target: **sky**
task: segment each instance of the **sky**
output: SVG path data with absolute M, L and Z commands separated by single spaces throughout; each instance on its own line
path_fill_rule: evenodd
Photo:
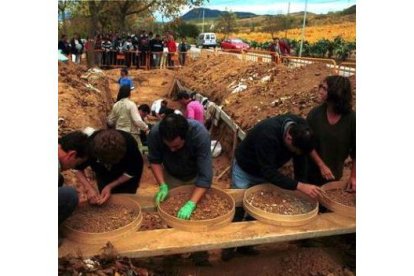
M 304 11 L 305 7 L 305 0 L 295 0 L 289 1 L 285 0 L 252 0 L 248 1 L 244 0 L 211 0 L 202 7 L 212 9 L 223 10 L 228 9 L 232 11 L 245 12 L 252 12 L 259 15 L 268 14 L 286 14 L 288 10 L 288 3 L 290 2 L 290 12 L 297 12 Z M 329 12 L 342 10 L 356 4 L 356 0 L 308 0 L 307 7 L 307 11 L 313 13 L 324 14 Z M 182 10 L 181 16 L 192 8 L 187 7 Z M 161 21 L 161 16 L 157 14 L 157 20 Z

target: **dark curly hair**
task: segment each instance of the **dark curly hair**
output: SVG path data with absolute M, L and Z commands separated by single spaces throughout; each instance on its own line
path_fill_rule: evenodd
M 162 139 L 168 141 L 172 141 L 178 137 L 182 138 L 180 139 L 185 139 L 189 126 L 187 119 L 181 115 L 180 115 L 174 113 L 167 115 L 160 123 L 159 128 L 159 132 Z
M 309 153 L 314 149 L 315 145 L 315 138 L 313 133 L 309 126 L 305 124 L 300 123 L 298 124 L 293 124 L 289 130 L 289 134 L 291 135 L 292 139 L 292 145 L 300 150 L 303 154 L 307 154 Z
M 88 150 L 87 151 L 88 141 L 88 136 L 84 133 L 80 131 L 76 131 L 67 134 L 58 139 L 58 143 L 65 152 L 67 152 L 73 150 L 75 151 L 78 158 L 82 158 L 87 156 Z
M 116 164 L 125 156 L 127 148 L 125 139 L 121 133 L 117 130 L 113 129 L 106 130 L 101 130 L 94 136 L 90 146 L 91 154 L 92 155 L 105 164 Z
M 351 84 L 348 78 L 341 76 L 328 76 L 325 80 L 328 86 L 327 93 L 327 97 L 326 102 L 332 105 L 334 112 L 338 114 L 347 114 L 352 111 L 352 101 Z

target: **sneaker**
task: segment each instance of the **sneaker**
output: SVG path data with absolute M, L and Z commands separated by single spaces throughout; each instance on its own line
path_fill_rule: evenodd
M 239 247 L 237 248 L 237 252 L 243 255 L 252 256 L 259 255 L 257 254 L 261 253 L 252 246 L 242 246 L 244 247 Z
M 234 258 L 235 254 L 235 248 L 226 248 L 221 251 L 221 260 L 226 262 L 227 261 L 232 260 L 230 259 Z

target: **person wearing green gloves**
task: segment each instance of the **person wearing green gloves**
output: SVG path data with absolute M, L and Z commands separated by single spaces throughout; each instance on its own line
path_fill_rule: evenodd
M 197 208 L 197 204 L 209 188 L 211 187 L 213 175 L 212 167 L 211 142 L 209 133 L 205 127 L 197 121 L 191 119 L 187 119 L 181 115 L 175 114 L 170 114 L 165 117 L 151 129 L 148 138 L 148 143 L 149 153 L 148 158 L 154 175 L 160 186 L 158 191 L 155 197 L 155 201 L 157 205 L 168 197 L 169 189 L 184 185 L 195 185 L 194 189 L 192 194 L 185 204 L 179 209 L 177 217 L 186 220 L 190 219 L 192 213 Z M 207 252 L 194 253 L 192 257 L 196 264 L 204 266 L 209 265 Z
M 195 184 L 195 188 L 189 200 L 182 206 L 177 215 L 177 217 L 184 219 L 189 219 L 197 204 L 205 193 L 210 188 L 212 181 L 212 158 L 210 146 L 211 142 L 209 133 L 201 123 L 191 119 L 186 120 L 183 116 L 175 114 L 169 114 L 160 122 L 154 126 L 150 132 L 148 139 L 149 153 L 148 157 L 155 177 L 160 186 L 159 190 L 155 197 L 156 205 L 163 201 L 167 198 L 170 188 L 174 188 L 183 185 Z

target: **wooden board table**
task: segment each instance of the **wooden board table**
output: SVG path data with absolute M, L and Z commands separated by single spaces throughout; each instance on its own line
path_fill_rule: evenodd
M 287 227 L 269 225 L 256 221 L 235 222 L 212 232 L 189 232 L 173 229 L 174 228 L 145 231 L 138 231 L 121 240 L 111 242 L 120 256 L 133 257 L 146 257 L 190 252 L 223 248 L 270 243 L 281 242 L 311 238 L 352 233 L 356 232 L 356 224 L 355 219 L 341 216 L 333 212 L 327 213 L 319 214 L 315 220 L 303 226 Z M 65 239 L 59 249 L 59 258 L 71 254 L 75 256 L 81 252 L 83 257 L 89 257 L 100 254 L 105 244 L 92 245 L 76 243 L 69 240 Z M 153 199 L 154 194 L 152 190 L 150 193 L 143 193 L 130 196 L 138 201 L 144 210 L 154 210 Z M 230 194 L 234 197 L 237 205 L 241 206 L 244 190 L 228 190 Z

